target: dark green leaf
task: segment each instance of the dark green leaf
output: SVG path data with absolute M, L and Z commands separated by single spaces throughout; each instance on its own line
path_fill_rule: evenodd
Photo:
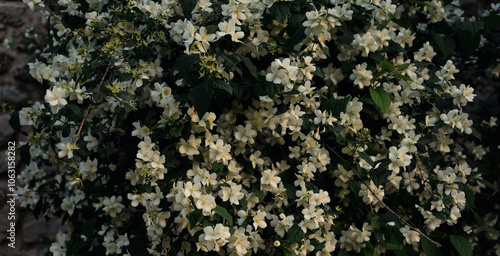
M 385 113 L 390 106 L 391 104 L 391 100 L 390 95 L 386 91 L 381 88 L 374 89 L 370 86 L 369 90 L 371 98 L 373 99 L 375 103 L 380 109 L 382 113 Z
M 181 8 L 182 6 L 183 13 L 185 17 L 190 18 L 194 9 L 195 8 L 198 1 L 199 0 L 183 0 L 181 3 Z
M 285 22 L 290 12 L 290 10 L 288 2 L 274 2 L 274 3 L 269 9 L 271 16 L 276 19 L 282 22 Z
M 119 76 L 119 80 L 122 81 L 122 82 L 131 80 L 133 77 L 134 76 L 130 73 L 121 73 Z
M 500 234 L 499 232 L 492 228 L 487 226 L 480 226 L 480 229 L 489 233 L 499 236 Z
M 371 225 L 372 229 L 377 229 L 381 226 L 380 217 L 376 215 L 371 219 Z
M 295 32 L 286 40 L 285 45 L 288 48 L 292 49 L 297 45 L 301 43 L 306 37 L 305 31 L 305 27 L 301 26 L 299 29 L 295 30 Z M 320 69 L 315 69 L 318 70 Z
M 171 130 L 170 133 L 171 135 L 176 136 L 177 136 L 177 137 L 182 135 L 182 131 L 184 127 L 184 125 L 177 127 Z
M 404 80 L 411 82 L 413 81 L 410 77 L 400 74 L 393 74 L 394 77 Z
M 391 40 L 390 42 L 389 40 L 389 44 L 386 48 L 387 52 L 394 53 L 406 53 L 406 50 L 399 44 Z
M 20 131 L 21 127 L 19 117 L 19 111 L 18 111 L 11 113 L 9 123 L 13 130 L 16 132 Z
M 203 214 L 201 210 L 199 209 L 197 209 L 188 214 L 188 218 L 190 226 L 190 228 L 194 228 L 198 222 L 202 219 L 203 219 Z
M 288 24 L 288 26 L 292 28 L 301 23 L 306 19 L 306 15 L 301 13 L 297 14 L 292 14 L 290 17 Z
M 217 205 L 214 210 L 214 211 L 229 222 L 230 226 L 234 225 L 233 224 L 233 219 L 231 215 L 230 215 L 226 209 L 218 205 Z
M 286 237 L 287 243 L 290 245 L 297 243 L 299 243 L 305 236 L 305 234 L 300 227 L 296 224 L 294 224 L 287 232 Z
M 384 70 L 389 72 L 393 72 L 395 69 L 394 65 L 388 61 L 384 59 L 383 61 L 379 63 L 379 64 L 383 71 Z
M 256 78 L 258 77 L 257 69 L 255 65 L 253 64 L 249 58 L 241 55 L 238 55 L 241 59 L 245 65 L 248 69 L 251 75 Z
M 369 155 L 364 152 L 359 151 L 358 153 L 360 157 L 366 161 L 370 166 L 374 167 L 375 165 L 373 161 L 370 157 Z
M 422 249 L 424 250 L 426 256 L 440 256 L 441 254 L 439 250 L 435 244 L 424 238 L 421 238 Z
M 483 18 L 483 20 L 485 23 L 485 28 L 488 29 L 495 29 L 499 27 L 500 25 L 500 17 L 496 12 L 495 14 L 491 14 L 488 16 Z
M 477 49 L 480 43 L 480 38 L 479 34 L 473 35 L 468 31 L 463 31 L 459 33 L 459 41 L 461 49 L 464 55 L 468 56 L 474 53 Z
M 473 22 L 469 21 L 467 21 L 463 23 L 465 27 L 473 36 L 475 35 L 484 27 L 485 23 L 484 21 L 477 21 Z
M 209 87 L 209 85 L 205 83 L 203 84 L 198 86 L 194 88 L 193 88 L 192 92 L 194 101 L 194 105 L 197 112 L 200 117 L 204 115 L 207 111 L 210 105 L 213 95 L 213 88 Z
M 207 31 L 207 34 L 215 34 L 217 32 L 218 28 L 218 26 L 216 25 L 210 25 L 206 27 Z
M 264 197 L 264 192 L 260 190 L 259 185 L 255 183 L 254 183 L 252 187 L 252 191 L 255 195 L 256 196 L 259 198 L 259 202 L 263 202 L 262 201 Z
M 68 108 L 79 118 L 83 117 L 82 116 L 82 113 L 80 108 L 76 105 L 72 104 L 68 104 L 67 107 Z
M 474 216 L 473 214 L 475 220 L 478 225 L 482 225 L 484 222 L 484 221 L 479 215 L 476 211 L 474 214 Z
M 350 256 L 350 254 L 345 250 L 340 250 L 338 256 Z
M 333 98 L 323 102 L 322 101 L 323 109 L 330 111 L 333 116 L 339 117 L 341 113 L 346 111 L 347 104 L 348 104 L 351 98 L 352 97 L 348 96 L 342 99 L 333 99 Z
M 173 70 L 178 70 L 180 75 L 192 86 L 196 85 L 196 80 L 191 73 L 191 72 L 195 66 L 196 62 L 197 64 L 199 60 L 199 55 L 197 54 L 193 54 L 191 55 L 184 55 L 177 58 L 175 63 L 173 67 L 172 66 Z
M 241 99 L 242 95 L 243 97 L 244 91 L 244 87 L 239 83 L 235 83 L 233 89 L 233 93 L 236 98 Z
M 495 184 L 494 186 L 491 182 L 490 182 L 486 180 L 478 178 L 476 178 L 476 180 L 485 185 L 485 186 L 494 190 L 496 190 Z
M 241 69 L 237 66 L 236 65 L 235 61 L 230 58 L 230 57 L 223 54 L 219 55 L 222 56 L 227 63 L 226 67 L 230 69 L 233 68 L 242 78 L 243 76 Z
M 86 220 L 84 223 L 84 225 L 81 225 L 81 230 L 82 234 L 86 236 L 87 238 L 91 238 L 93 233 L 95 229 L 95 226 L 96 220 L 97 219 L 93 218 L 89 220 Z
M 474 136 L 481 141 L 482 140 L 481 138 L 481 134 L 474 128 L 472 128 L 472 135 Z
M 216 86 L 218 88 L 228 92 L 231 96 L 233 93 L 233 87 L 232 87 L 225 81 L 221 79 L 216 79 L 215 78 L 214 83 Z
M 92 94 L 93 99 L 94 97 L 94 102 L 97 103 L 101 102 L 104 98 L 105 96 L 106 98 L 106 94 L 102 92 L 94 92 L 96 93 Z
M 450 235 L 450 240 L 453 245 L 457 251 L 461 256 L 472 256 L 472 247 L 469 241 L 470 240 L 468 240 L 462 236 L 458 235 Z
M 18 148 L 20 154 L 21 160 L 21 162 L 28 166 L 30 164 L 31 156 L 30 152 L 30 148 L 29 144 L 26 144 Z
M 398 220 L 398 217 L 392 213 L 388 212 L 389 213 L 386 213 L 380 217 L 380 221 L 384 223 L 386 223 L 393 222 Z
M 396 66 L 396 70 L 399 71 L 404 71 L 412 64 L 410 63 L 407 63 L 403 64 Z
M 434 34 L 434 39 L 438 47 L 443 54 L 443 55 L 445 58 L 451 55 L 451 54 L 454 50 L 456 46 L 455 42 L 451 37 L 447 36 L 441 36 L 437 34 Z
M 474 193 L 470 188 L 468 185 L 464 185 L 463 188 L 463 190 L 465 194 L 466 202 L 469 204 L 474 205 L 475 203 L 475 197 Z

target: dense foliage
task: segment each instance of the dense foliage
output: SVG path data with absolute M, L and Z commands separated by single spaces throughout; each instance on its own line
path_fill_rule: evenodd
M 94 255 L 99 253 L 123 255 L 197 255 L 213 253 L 235 255 L 265 254 L 270 255 L 414 255 L 447 255 L 456 250 L 461 256 L 499 252 L 497 214 L 499 205 L 483 205 L 484 200 L 495 198 L 493 180 L 498 180 L 495 141 L 480 137 L 496 126 L 496 118 L 476 99 L 477 87 L 500 76 L 498 60 L 498 4 L 481 17 L 464 17 L 456 1 L 329 0 L 309 1 L 236 0 L 224 1 L 188 0 L 105 0 L 61 0 L 49 5 L 40 0 L 23 0 L 31 7 L 42 6 L 51 30 L 40 60 L 30 64 L 30 74 L 46 88 L 45 101 L 32 104 L 13 114 L 12 127 L 33 126 L 28 142 L 19 149 L 27 167 L 18 178 L 24 185 L 17 188 L 22 205 L 47 218 L 63 218 L 70 232 L 59 234 L 49 250 L 54 255 Z

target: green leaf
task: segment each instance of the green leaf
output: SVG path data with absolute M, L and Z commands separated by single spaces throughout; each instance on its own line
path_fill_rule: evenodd
M 213 95 L 213 88 L 209 87 L 208 83 L 203 83 L 203 84 L 193 88 L 192 92 L 194 101 L 194 105 L 196 110 L 197 111 L 199 116 L 202 117 L 207 111 L 210 105 Z
M 470 243 L 467 239 L 462 236 L 458 235 L 450 235 L 450 240 L 453 245 L 457 251 L 461 256 L 472 256 L 472 247 Z
M 12 128 L 15 132 L 18 132 L 21 128 L 19 117 L 19 111 L 18 111 L 11 113 L 9 123 Z
M 234 62 L 230 57 L 224 54 L 219 55 L 222 56 L 227 64 L 229 65 L 226 65 L 228 69 L 234 68 L 237 73 L 238 73 L 242 78 L 243 74 L 240 68 L 236 66 L 235 60 Z
M 482 225 L 484 222 L 482 218 L 481 218 L 477 212 L 473 212 L 475 213 L 473 215 L 475 220 L 478 225 Z
M 233 87 L 232 87 L 225 81 L 221 79 L 216 79 L 215 78 L 214 83 L 216 86 L 218 88 L 228 92 L 231 96 L 233 93 Z
M 380 217 L 376 215 L 371 219 L 371 225 L 372 229 L 376 229 L 380 228 L 381 224 L 380 219 Z
M 196 66 L 195 64 L 199 62 L 199 57 L 201 57 L 197 54 L 193 54 L 191 55 L 184 55 L 177 58 L 176 59 L 174 66 L 171 68 L 174 70 L 178 70 L 180 75 L 185 79 L 187 83 L 193 86 L 196 85 L 196 80 L 193 74 L 191 74 L 192 69 Z
M 393 72 L 395 69 L 394 65 L 388 61 L 387 60 L 383 60 L 383 61 L 379 63 L 379 64 L 383 71 L 384 70 L 389 72 Z
M 424 250 L 426 256 L 440 256 L 441 254 L 437 246 L 428 240 L 424 238 L 421 238 L 422 249 Z
M 93 98 L 95 103 L 99 103 L 100 102 L 105 98 L 106 94 L 102 92 L 97 92 L 93 94 Z
M 218 28 L 218 26 L 216 25 L 210 25 L 206 27 L 207 31 L 207 34 L 215 34 L 217 32 Z
M 364 152 L 358 151 L 359 156 L 367 162 L 370 166 L 374 167 L 375 165 L 373 161 L 370 157 L 369 155 Z
M 123 82 L 131 80 L 133 77 L 134 76 L 130 73 L 121 73 L 119 76 L 119 80 Z
M 384 90 L 380 88 L 374 89 L 370 87 L 369 90 L 371 98 L 373 99 L 375 103 L 380 109 L 382 113 L 385 113 L 390 106 L 391 104 L 391 99 L 388 93 Z
M 252 187 L 252 192 L 259 198 L 259 202 L 263 202 L 262 201 L 264 197 L 264 192 L 260 190 L 259 185 L 255 183 L 254 183 Z
M 463 190 L 465 194 L 466 202 L 469 204 L 474 205 L 475 203 L 475 195 L 473 191 L 472 191 L 468 185 L 464 185 L 463 188 Z
M 406 51 L 400 44 L 395 42 L 391 40 L 390 42 L 389 40 L 389 45 L 385 48 L 387 52 L 394 53 L 406 53 Z
M 248 69 L 251 75 L 256 78 L 258 77 L 257 69 L 255 65 L 253 64 L 249 58 L 241 55 L 238 55 L 241 59 L 245 65 Z
M 267 95 L 271 98 L 278 94 L 281 94 L 283 91 L 283 85 L 281 84 L 277 84 L 270 82 L 262 82 L 253 85 L 254 93 L 258 96 L 263 96 Z
M 189 219 L 190 228 L 194 228 L 199 221 L 203 218 L 203 214 L 201 210 L 199 209 L 197 209 L 188 214 L 188 221 Z
M 285 22 L 289 13 L 290 13 L 290 9 L 288 3 L 289 2 L 275 2 L 269 9 L 271 16 L 282 22 Z
M 500 236 L 500 233 L 492 228 L 487 226 L 480 226 L 480 229 L 489 233 L 491 233 L 498 236 L 499 234 Z
M 299 243 L 305 236 L 305 234 L 300 227 L 296 224 L 294 224 L 287 232 L 286 237 L 287 243 L 290 245 L 297 243 Z
M 66 107 L 70 109 L 78 118 L 81 118 L 82 117 L 82 113 L 80 108 L 76 105 L 72 104 L 68 104 Z
M 380 217 L 380 221 L 384 223 L 386 223 L 393 222 L 398 220 L 398 218 L 395 214 L 388 212 L 386 213 Z
M 347 104 L 348 104 L 351 98 L 351 96 L 346 96 L 345 98 L 339 99 L 330 99 L 322 103 L 324 109 L 330 111 L 333 116 L 339 117 L 341 113 L 346 111 Z
M 404 80 L 411 82 L 413 81 L 410 77 L 400 74 L 393 74 L 394 77 Z
M 482 140 L 481 138 L 481 134 L 474 128 L 472 128 L 472 135 L 481 141 Z
M 221 207 L 222 206 L 217 205 L 214 210 L 215 212 L 228 221 L 231 226 L 233 225 L 233 219 L 232 217 L 225 208 Z
M 340 250 L 338 254 L 338 256 L 350 256 L 350 254 L 345 250 Z
M 184 125 L 181 126 L 176 128 L 170 131 L 170 134 L 174 136 L 178 136 L 177 137 L 182 135 L 182 131 L 184 127 Z
M 495 184 L 494 186 L 491 182 L 490 182 L 486 180 L 478 178 L 475 179 L 480 182 L 485 185 L 485 186 L 494 190 L 496 190 Z
M 496 13 L 490 13 L 490 15 L 485 17 L 482 19 L 485 23 L 485 29 L 496 29 L 499 25 L 500 27 L 500 16 Z
M 190 18 L 194 9 L 195 8 L 198 1 L 199 0 L 183 0 L 181 3 L 181 8 L 182 6 L 183 13 L 185 17 Z
M 468 31 L 474 36 L 475 35 L 484 27 L 485 23 L 484 21 L 478 21 L 474 22 L 466 21 L 468 22 L 464 22 L 463 24 L 467 30 Z
M 451 37 L 447 36 L 441 36 L 437 34 L 434 34 L 434 39 L 438 47 L 443 54 L 443 58 L 444 56 L 445 58 L 451 55 L 451 54 L 454 50 L 456 46 L 455 42 Z
M 86 236 L 87 238 L 91 238 L 93 233 L 95 229 L 95 226 L 96 220 L 97 219 L 93 218 L 89 220 L 85 220 L 84 225 L 81 225 L 81 230 L 82 234 Z

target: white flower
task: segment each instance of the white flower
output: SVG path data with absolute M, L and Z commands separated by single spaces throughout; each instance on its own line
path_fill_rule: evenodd
M 46 93 L 44 100 L 45 99 L 47 103 L 51 106 L 51 109 L 54 114 L 58 112 L 60 108 L 64 107 L 67 103 L 66 99 L 67 95 L 67 91 L 64 89 L 59 87 L 53 86 L 55 87 L 51 90 L 47 90 Z
M 201 144 L 201 139 L 197 139 L 194 135 L 190 135 L 190 137 L 187 141 L 181 138 L 181 140 L 179 144 L 179 152 L 182 154 L 190 156 L 199 154 L 200 153 L 198 149 L 198 148 Z

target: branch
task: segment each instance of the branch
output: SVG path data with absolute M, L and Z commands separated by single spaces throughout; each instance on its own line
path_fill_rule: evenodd
M 377 200 L 381 205 L 396 216 L 398 217 L 398 219 L 406 225 L 408 225 L 411 229 L 415 231 L 428 240 L 433 243 L 438 247 L 441 247 L 442 245 L 428 237 L 417 228 L 405 220 L 393 210 L 388 206 L 380 199 L 378 197 L 366 182 L 367 181 L 362 180 L 361 176 L 359 175 L 355 169 L 353 169 L 353 171 L 356 175 L 367 188 L 370 192 Z
M 409 223 L 388 206 L 379 198 L 378 197 L 366 182 L 362 178 L 357 172 L 354 168 L 353 171 L 356 175 L 367 188 L 369 191 L 383 207 L 396 216 L 397 216 L 400 221 L 406 225 L 407 225 L 413 230 L 434 244 L 438 247 L 441 247 L 442 245 L 435 241 L 430 238 L 413 225 Z M 328 145 L 326 145 L 333 153 L 343 160 L 345 160 Z
M 93 102 L 91 101 L 87 109 L 83 119 L 80 125 L 78 132 L 77 132 L 74 144 L 76 145 L 78 141 L 80 135 L 84 124 L 89 114 Z M 111 61 L 108 65 L 106 70 L 103 76 L 102 77 L 100 82 L 97 87 L 97 92 L 101 91 L 100 90 L 100 87 L 104 81 L 110 69 L 111 63 Z

